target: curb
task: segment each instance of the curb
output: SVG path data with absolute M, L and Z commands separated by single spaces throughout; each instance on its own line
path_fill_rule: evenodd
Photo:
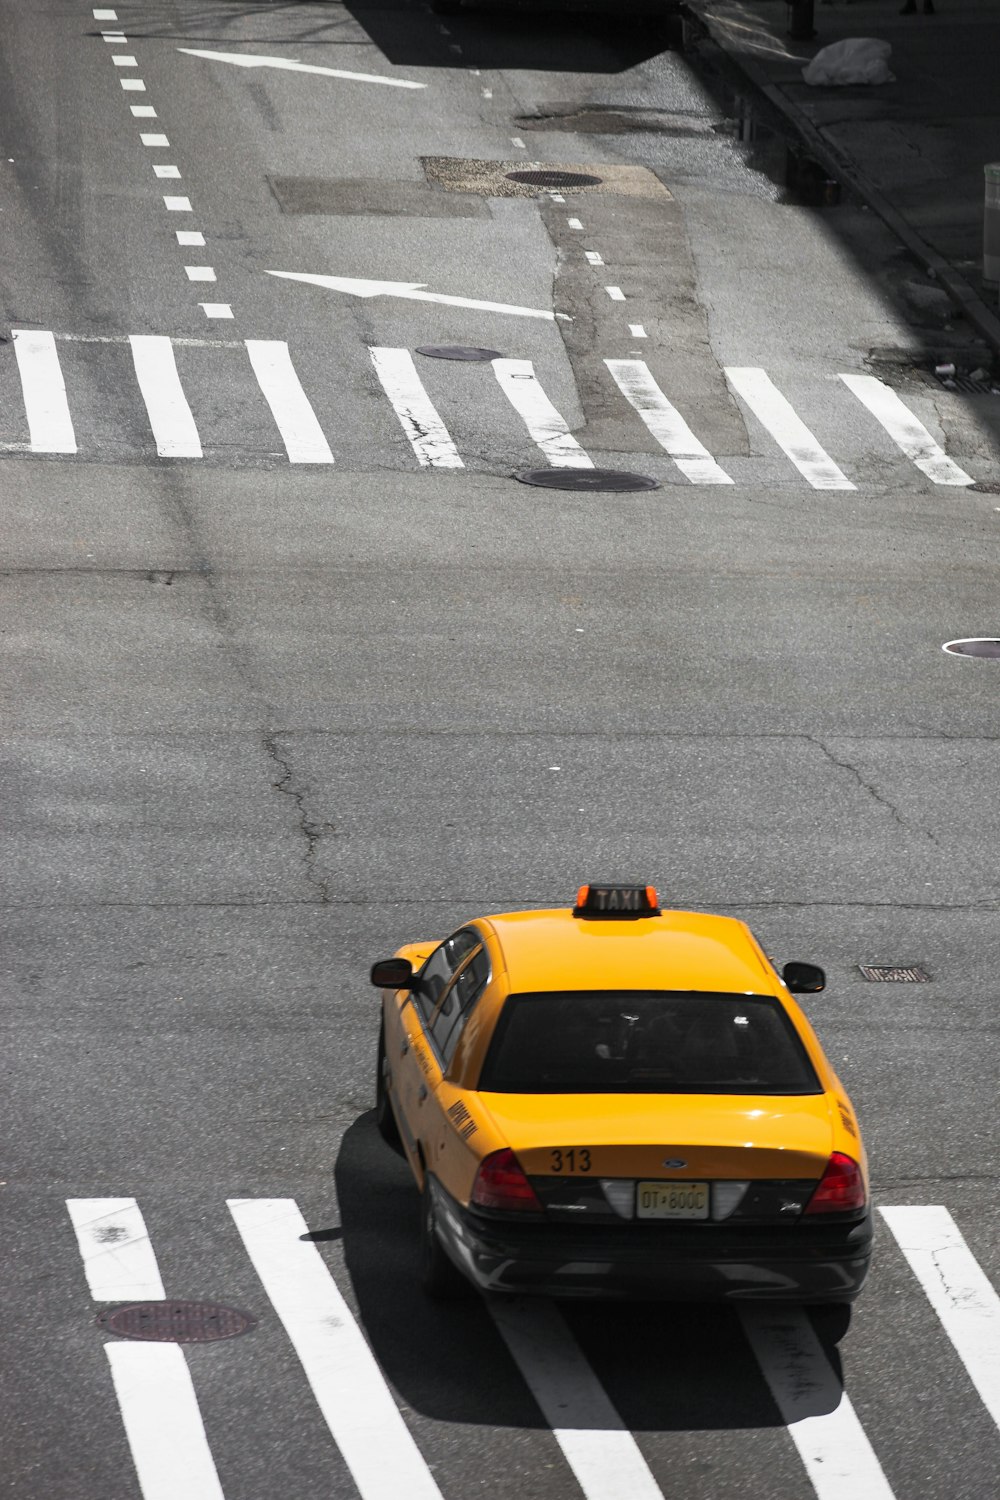
M 946 290 L 960 312 L 988 344 L 996 355 L 1000 355 L 1000 317 L 990 309 L 973 286 L 938 252 L 925 241 L 853 160 L 840 152 L 752 59 L 732 44 L 725 26 L 694 0 L 688 0 L 685 9 L 704 29 L 729 60 L 746 75 L 771 104 L 783 114 L 809 146 L 813 155 L 853 189 L 891 230 L 914 258 Z

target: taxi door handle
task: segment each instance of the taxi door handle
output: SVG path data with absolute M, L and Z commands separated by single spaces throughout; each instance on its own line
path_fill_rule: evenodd
M 426 1085 L 422 1084 L 417 1094 L 418 1103 L 422 1103 L 428 1096 L 428 1090 Z

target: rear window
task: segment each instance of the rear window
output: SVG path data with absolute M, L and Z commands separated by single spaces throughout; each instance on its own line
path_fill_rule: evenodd
M 813 1094 L 823 1091 L 807 1054 L 780 1002 L 770 997 L 694 992 L 583 992 L 516 994 L 506 999 L 479 1080 L 480 1091 L 511 1093 L 638 1093 Z

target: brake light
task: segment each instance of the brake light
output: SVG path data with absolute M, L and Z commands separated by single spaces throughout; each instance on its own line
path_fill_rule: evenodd
M 853 1211 L 864 1208 L 866 1200 L 864 1182 L 859 1165 L 851 1157 L 839 1152 L 834 1152 L 809 1202 L 804 1210 L 804 1215 Z
M 540 1211 L 541 1205 L 513 1150 L 506 1148 L 487 1156 L 480 1165 L 471 1194 L 471 1203 L 478 1207 L 497 1210 Z

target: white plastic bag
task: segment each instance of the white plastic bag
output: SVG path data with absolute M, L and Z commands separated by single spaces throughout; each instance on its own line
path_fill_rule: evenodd
M 852 38 L 837 42 L 821 49 L 807 66 L 801 70 L 805 83 L 814 86 L 837 86 L 861 84 L 878 85 L 895 80 L 888 66 L 891 49 L 890 42 L 869 38 Z

